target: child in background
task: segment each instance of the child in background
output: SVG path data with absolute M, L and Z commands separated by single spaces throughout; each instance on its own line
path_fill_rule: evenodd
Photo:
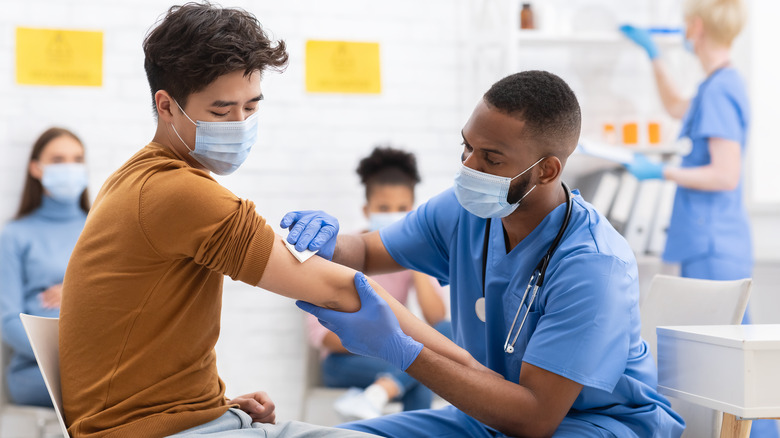
M 13 351 L 6 377 L 11 400 L 21 405 L 53 406 L 19 316 L 19 312 L 47 317 L 58 317 L 61 297 L 62 283 L 71 252 L 84 226 L 86 215 L 90 207 L 87 192 L 87 172 L 84 163 L 84 146 L 75 134 L 63 128 L 50 128 L 41 134 L 34 144 L 28 165 L 21 203 L 16 218 L 5 227 L 0 238 L 0 308 L 3 340 Z
M 397 399 L 402 401 L 404 411 L 431 408 L 432 392 L 402 371 L 379 359 L 354 355 L 348 352 L 342 345 L 337 335 L 324 327 L 311 315 L 307 315 L 307 325 L 310 344 L 320 350 L 322 355 L 322 371 L 324 384 L 329 387 L 351 387 L 349 391 L 334 404 L 335 410 L 347 420 L 376 418 L 381 415 L 384 407 L 390 400 Z M 414 207 L 414 187 L 420 180 L 414 155 L 397 149 L 377 147 L 369 156 L 360 161 L 357 171 L 365 188 L 366 203 L 362 209 L 369 222 L 370 231 L 378 230 L 400 219 Z M 447 310 L 443 297 L 444 291 L 436 280 L 426 275 L 409 270 L 391 274 L 379 275 L 372 277 L 402 304 L 407 305 L 410 291 L 415 290 L 421 312 L 425 321 L 451 339 L 451 324 L 446 318 Z

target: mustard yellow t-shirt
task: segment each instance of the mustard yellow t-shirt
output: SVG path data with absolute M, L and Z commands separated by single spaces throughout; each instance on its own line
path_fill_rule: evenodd
M 65 275 L 60 321 L 60 367 L 65 417 L 72 437 L 163 437 L 218 418 L 227 410 L 224 384 L 217 374 L 214 347 L 219 336 L 223 275 L 254 285 L 260 280 L 272 249 L 274 233 L 256 212 L 253 202 L 240 199 L 219 184 L 206 172 L 194 169 L 159 144 L 151 143 L 130 159 L 105 182 L 89 214 L 84 229 L 73 252 Z

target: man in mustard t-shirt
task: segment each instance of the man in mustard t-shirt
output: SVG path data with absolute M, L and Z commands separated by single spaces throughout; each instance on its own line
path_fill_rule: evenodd
M 223 276 L 332 309 L 354 312 L 361 307 L 357 291 L 373 288 L 390 303 L 406 334 L 403 341 L 416 345 L 418 341 L 461 363 L 484 370 L 472 357 L 410 314 L 375 283 L 351 269 L 330 262 L 334 247 L 327 244 L 338 228 L 326 227 L 313 237 L 308 247 L 321 255 L 299 264 L 249 201 L 238 198 L 214 180 L 209 173 L 230 174 L 241 165 L 256 140 L 262 73 L 268 69 L 282 70 L 288 58 L 283 42 L 271 42 L 254 16 L 242 10 L 190 3 L 173 7 L 144 40 L 145 64 L 157 118 L 157 129 L 152 140 L 108 178 L 96 198 L 65 275 L 60 325 L 60 367 L 65 418 L 72 437 L 161 437 L 192 433 L 220 436 L 366 436 L 362 433 L 318 427 L 296 422 L 275 424 L 274 404 L 263 391 L 227 400 L 224 384 L 217 374 L 214 348 L 219 334 Z M 387 357 L 390 362 L 405 369 L 415 357 Z M 314 213 L 306 221 L 320 222 Z

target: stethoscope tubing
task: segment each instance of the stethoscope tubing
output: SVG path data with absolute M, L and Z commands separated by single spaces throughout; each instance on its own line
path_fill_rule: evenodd
M 509 354 L 514 353 L 514 346 L 523 328 L 529 314 L 530 310 L 539 290 L 543 284 L 548 264 L 555 250 L 561 241 L 570 221 L 572 210 L 572 204 L 571 193 L 567 185 L 561 181 L 566 197 L 566 210 L 563 222 L 555 238 L 546 253 L 537 265 L 534 270 L 522 297 L 513 321 L 508 331 L 504 346 L 504 351 Z M 482 300 L 485 296 L 486 276 L 488 238 L 491 219 L 487 219 L 483 252 L 483 265 Z M 514 338 L 512 336 L 523 305 L 528 297 L 529 291 L 531 291 L 531 297 Z

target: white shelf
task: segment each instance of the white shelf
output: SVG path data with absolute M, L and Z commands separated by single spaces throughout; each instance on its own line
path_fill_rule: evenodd
M 590 45 L 594 44 L 607 45 L 636 45 L 620 32 L 585 32 L 579 33 L 557 34 L 540 30 L 517 30 L 515 33 L 515 41 L 521 45 L 560 45 L 564 44 L 569 45 Z M 654 35 L 653 39 L 656 44 L 663 46 L 682 46 L 683 37 L 679 34 Z

